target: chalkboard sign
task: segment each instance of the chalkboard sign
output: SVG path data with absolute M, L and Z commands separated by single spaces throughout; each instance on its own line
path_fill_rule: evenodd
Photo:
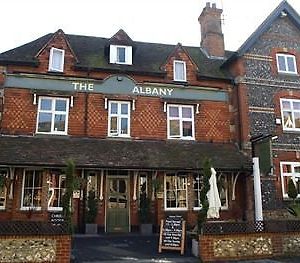
M 185 222 L 181 216 L 173 215 L 169 215 L 171 216 L 167 216 L 166 220 L 161 220 L 160 236 L 159 245 L 159 253 L 161 253 L 162 249 L 179 250 L 181 251 L 181 255 L 185 254 L 184 253 L 185 230 Z
M 49 214 L 49 220 L 51 224 L 56 225 L 60 225 L 64 223 L 64 217 L 62 213 L 58 212 L 53 212 Z

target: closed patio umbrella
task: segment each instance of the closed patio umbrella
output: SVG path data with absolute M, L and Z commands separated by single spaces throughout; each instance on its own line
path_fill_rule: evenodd
M 219 211 L 221 207 L 221 203 L 217 185 L 216 172 L 214 168 L 211 168 L 211 176 L 209 180 L 210 188 L 211 189 L 207 192 L 207 196 L 209 204 L 209 208 L 207 214 L 207 218 L 220 218 Z

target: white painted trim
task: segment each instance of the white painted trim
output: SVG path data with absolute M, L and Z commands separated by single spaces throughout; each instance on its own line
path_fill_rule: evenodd
M 138 171 L 134 171 L 134 175 L 132 176 L 134 176 L 133 180 L 134 178 L 133 182 L 134 186 L 133 191 L 133 198 L 132 196 L 133 201 L 136 201 L 137 199 L 137 185 Z
M 173 80 L 176 81 L 181 81 L 185 82 L 186 80 L 186 62 L 184 61 L 178 60 L 174 60 L 173 63 Z M 183 79 L 177 79 L 176 76 L 176 65 L 179 65 L 177 64 L 182 64 L 183 66 L 183 72 L 184 74 Z
M 195 140 L 195 125 L 194 110 L 194 106 L 190 105 L 185 105 L 171 104 L 167 104 L 167 138 L 170 139 L 191 140 Z M 178 120 L 179 122 L 179 130 L 180 134 L 177 136 L 170 136 L 170 121 L 172 120 Z M 192 136 L 183 136 L 183 121 L 187 121 L 192 122 Z M 190 108 L 191 110 L 192 115 L 191 119 L 189 118 L 183 118 L 182 115 L 182 109 L 185 108 Z M 178 107 L 179 117 L 170 117 L 169 115 L 170 111 L 169 108 L 172 107 Z
M 232 201 L 235 201 L 236 199 L 235 191 L 236 187 L 237 180 L 240 174 L 240 172 L 238 172 L 234 178 L 232 184 Z M 233 178 L 232 176 L 231 178 Z
M 111 137 L 130 137 L 130 126 L 131 118 L 130 109 L 131 111 L 130 102 L 128 101 L 109 101 L 108 108 L 108 136 Z M 128 124 L 127 122 L 128 128 L 128 133 L 126 134 L 121 134 L 121 119 L 123 118 L 127 118 L 128 120 Z M 116 117 L 117 119 L 117 132 L 115 133 L 111 133 L 111 117 Z M 116 103 L 117 105 L 118 111 L 117 109 L 117 114 L 111 114 L 111 105 L 112 103 Z M 128 114 L 121 114 L 121 106 L 122 104 L 126 104 L 128 108 Z
M 27 207 L 23 205 L 24 192 L 24 188 L 25 180 L 26 171 L 33 171 L 34 175 L 35 178 L 36 174 L 36 171 L 38 170 L 24 169 L 23 170 L 22 187 L 21 199 L 20 206 L 20 210 L 31 210 L 31 209 L 35 211 L 40 210 L 41 210 L 41 206 L 37 207 Z M 41 186 L 41 191 L 43 190 L 43 186 Z M 42 175 L 43 177 L 43 174 Z
M 164 176 L 164 210 L 167 211 L 187 211 L 189 206 L 188 201 L 188 177 L 187 173 L 185 176 L 179 176 L 181 177 L 185 177 L 186 181 L 186 190 L 185 188 L 186 196 L 186 207 L 181 207 L 173 208 L 167 207 L 167 195 L 166 182 L 166 178 L 168 175 L 171 176 L 178 177 L 177 173 L 166 173 L 165 171 Z M 178 191 L 178 189 L 175 190 Z
M 297 102 L 300 103 L 300 100 L 294 99 L 290 99 L 280 98 L 280 103 L 281 117 L 282 129 L 285 131 L 293 131 L 300 132 L 300 128 L 295 128 L 295 115 L 294 117 L 295 112 L 298 113 L 300 113 L 300 110 L 295 110 L 293 107 L 293 102 Z M 292 120 L 290 120 L 292 123 L 293 127 L 291 128 L 285 127 L 284 118 L 283 103 L 284 101 L 289 102 L 291 106 L 292 118 Z
M 103 198 L 103 190 L 104 182 L 103 184 L 104 180 L 104 175 L 105 177 L 104 172 L 104 171 L 105 170 L 101 169 L 100 180 L 100 194 L 99 198 L 102 202 Z
M 62 72 L 64 71 L 64 61 L 65 51 L 62 49 L 60 49 L 52 47 L 50 51 L 49 64 L 48 69 L 49 71 Z M 61 63 L 59 68 L 54 68 L 53 65 L 53 56 L 54 52 L 60 52 L 61 59 Z
M 289 198 L 287 194 L 285 194 L 284 183 L 284 177 L 294 177 L 299 179 L 300 181 L 300 173 L 295 173 L 295 167 L 299 167 L 300 166 L 300 162 L 288 162 L 282 161 L 284 162 L 280 162 L 280 172 L 281 182 L 282 194 L 284 198 Z M 283 165 L 291 165 L 292 171 L 291 173 L 284 173 L 283 169 Z M 300 194 L 298 194 L 297 198 L 299 198 L 300 196 Z M 287 188 L 286 191 L 287 193 Z
M 277 67 L 278 73 L 283 73 L 295 75 L 297 74 L 297 68 L 296 57 L 293 55 L 288 54 L 284 53 L 277 53 L 276 56 Z M 289 71 L 288 69 L 288 65 L 287 60 L 288 58 L 292 58 L 293 59 L 293 63 L 294 65 L 295 71 Z M 277 58 L 282 57 L 283 57 L 285 61 L 285 66 L 286 70 L 280 70 L 279 67 L 279 59 Z
M 39 134 L 48 134 L 63 135 L 67 135 L 68 131 L 68 127 L 69 107 L 69 98 L 56 97 L 44 96 L 40 96 L 38 102 L 38 108 L 36 124 L 36 133 Z M 38 131 L 39 119 L 40 112 L 41 113 L 47 113 L 51 114 L 51 127 L 49 132 L 44 132 Z M 55 116 L 56 114 L 65 115 L 65 131 L 54 131 L 54 122 Z M 66 101 L 66 111 L 57 111 L 55 110 L 55 106 L 56 100 L 62 100 Z M 42 110 L 40 109 L 41 105 L 41 100 L 44 99 L 51 100 L 51 110 Z
M 110 63 L 115 64 L 132 65 L 132 46 L 116 45 L 110 45 Z M 125 62 L 122 62 L 118 61 L 118 51 L 117 53 L 118 48 L 124 48 L 125 50 Z

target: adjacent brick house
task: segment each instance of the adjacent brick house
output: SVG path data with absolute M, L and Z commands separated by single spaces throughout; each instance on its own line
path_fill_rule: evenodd
M 191 47 L 139 42 L 132 40 L 122 29 L 109 39 L 65 34 L 62 30 L 44 36 L 25 45 L 0 54 L 0 61 L 5 77 L 0 92 L 1 112 L 0 163 L 1 173 L 8 179 L 0 198 L 0 220 L 48 220 L 49 213 L 62 211 L 61 199 L 64 192 L 65 180 L 63 168 L 67 159 L 75 160 L 77 176 L 84 178 L 86 183 L 78 193 L 74 194 L 74 222 L 80 230 L 84 227 L 86 198 L 90 190 L 94 190 L 99 200 L 97 222 L 99 231 L 112 232 L 125 232 L 138 230 L 140 222 L 138 216 L 140 193 L 145 192 L 151 200 L 152 223 L 156 225 L 168 214 L 182 214 L 190 226 L 195 225 L 197 212 L 201 207 L 199 200 L 202 164 L 206 157 L 211 158 L 213 167 L 217 170 L 222 204 L 221 219 L 245 219 L 247 207 L 247 196 L 251 194 L 244 187 L 247 176 L 251 174 L 251 162 L 236 146 L 241 136 L 239 132 L 235 88 L 228 67 L 221 66 L 234 54 L 224 50 L 224 41 L 220 23 L 221 10 L 208 3 L 199 18 L 201 24 L 202 42 L 201 47 Z
M 224 65 L 230 67 L 235 79 L 235 91 L 238 97 L 237 104 L 239 109 L 240 129 L 239 134 L 242 150 L 252 152 L 261 156 L 262 190 L 263 208 L 265 219 L 273 219 L 287 216 L 284 202 L 288 199 L 287 192 L 287 181 L 294 176 L 299 190 L 299 171 L 300 163 L 299 133 L 300 129 L 299 118 L 300 96 L 299 75 L 300 30 L 300 18 L 298 14 L 286 1 L 283 1 L 266 19 L 239 49 L 228 59 Z M 264 149 L 263 155 L 255 152 L 257 144 L 263 141 L 271 146 Z

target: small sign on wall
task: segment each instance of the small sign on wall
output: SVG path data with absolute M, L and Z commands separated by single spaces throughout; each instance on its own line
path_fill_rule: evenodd
M 80 198 L 80 190 L 74 190 L 73 193 L 73 198 L 76 199 Z

